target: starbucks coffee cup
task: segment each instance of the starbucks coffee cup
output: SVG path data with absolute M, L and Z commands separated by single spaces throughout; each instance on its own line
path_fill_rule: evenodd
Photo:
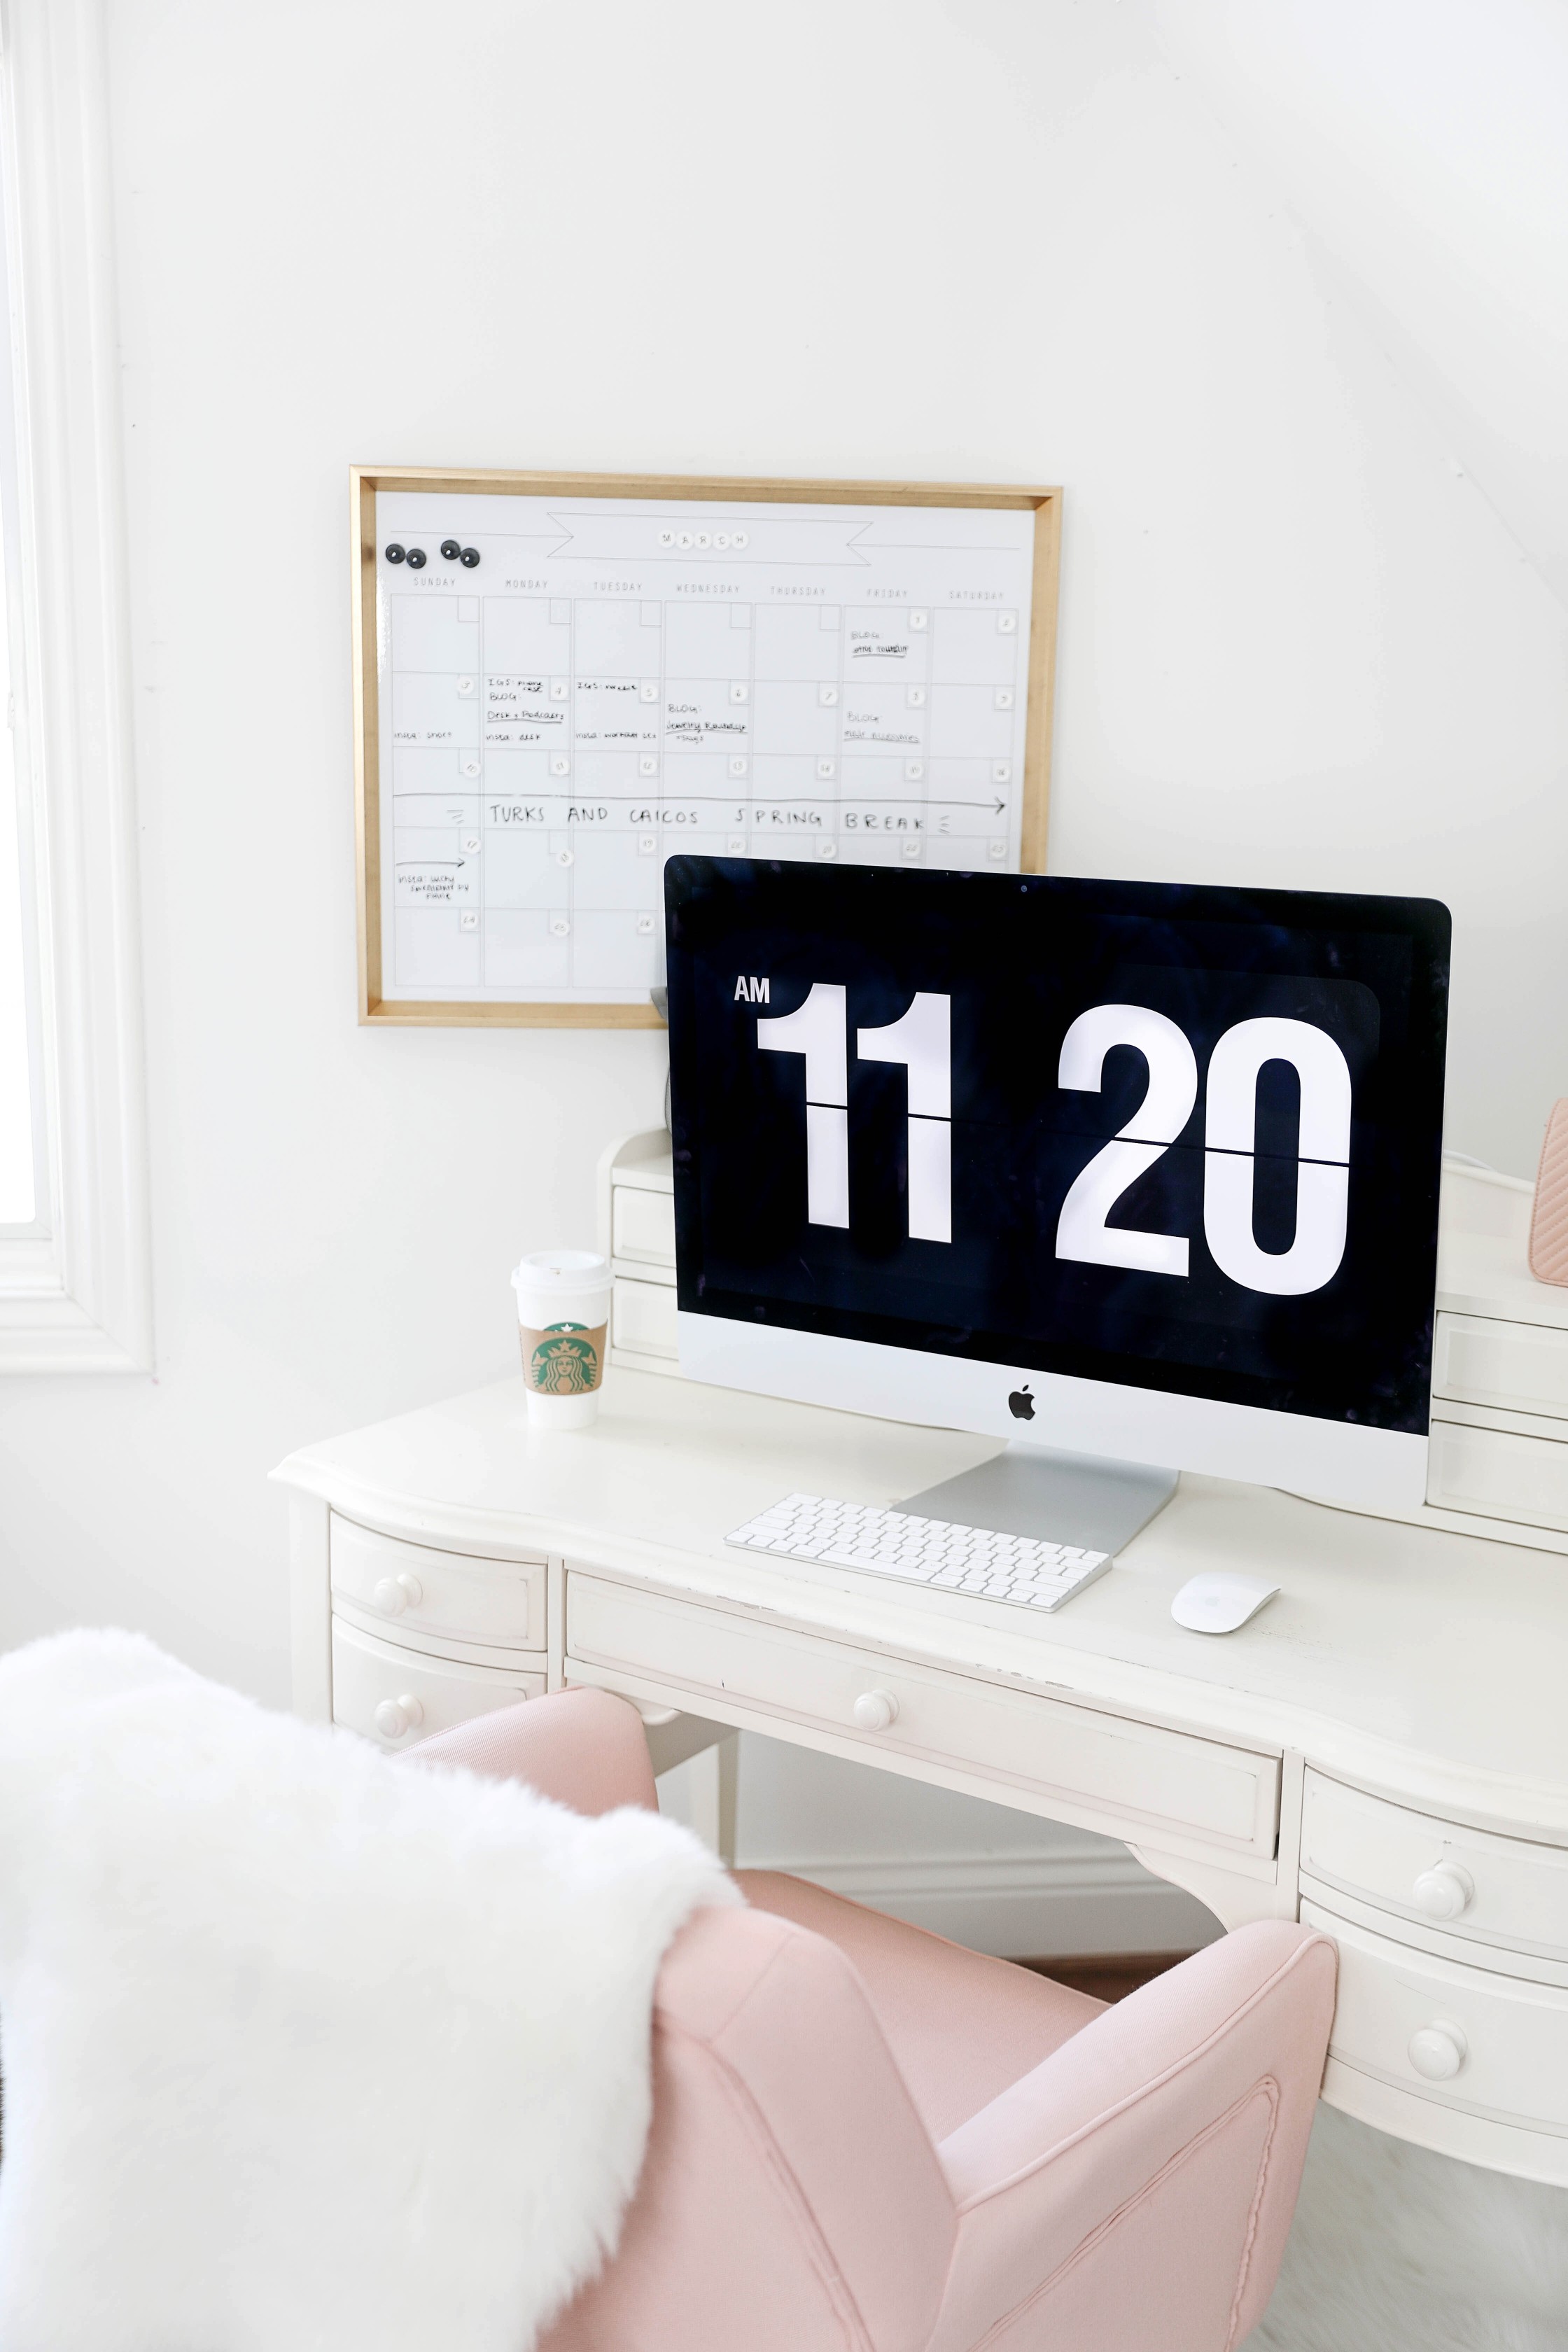
M 556 1250 L 525 1255 L 510 1277 L 517 1299 L 522 1363 L 531 1426 L 579 1430 L 595 1419 L 605 1355 L 611 1300 L 611 1272 L 606 1259 L 589 1251 Z

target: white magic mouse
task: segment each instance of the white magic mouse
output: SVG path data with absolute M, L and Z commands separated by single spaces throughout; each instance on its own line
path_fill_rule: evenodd
M 1215 1572 L 1197 1575 L 1182 1587 L 1172 1602 L 1173 1620 L 1186 1629 L 1209 1633 L 1228 1633 L 1243 1626 L 1279 1592 L 1281 1587 L 1250 1577 L 1231 1573 Z

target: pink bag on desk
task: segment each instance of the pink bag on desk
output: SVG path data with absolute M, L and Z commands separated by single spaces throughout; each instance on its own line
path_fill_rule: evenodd
M 1529 1267 L 1539 1281 L 1568 1286 L 1568 1097 L 1555 1102 L 1548 1119 L 1539 1167 L 1529 1246 Z

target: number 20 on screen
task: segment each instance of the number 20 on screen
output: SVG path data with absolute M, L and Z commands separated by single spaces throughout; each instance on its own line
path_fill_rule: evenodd
M 1219 1037 L 1209 1058 L 1205 1105 L 1204 1234 L 1220 1271 L 1243 1286 L 1268 1296 L 1303 1296 L 1325 1286 L 1342 1264 L 1346 1238 L 1352 1100 L 1351 1071 L 1340 1048 L 1323 1029 L 1300 1020 L 1267 1016 L 1239 1021 Z M 1144 1057 L 1150 1084 L 1136 1114 L 1089 1160 L 1068 1192 L 1057 1224 L 1058 1258 L 1183 1278 L 1190 1272 L 1187 1237 L 1107 1225 L 1115 1202 L 1176 1141 L 1196 1104 L 1199 1078 L 1193 1045 L 1174 1021 L 1145 1006 L 1108 1003 L 1080 1013 L 1063 1036 L 1057 1076 L 1061 1089 L 1100 1092 L 1106 1055 L 1114 1045 L 1131 1045 Z M 857 1057 L 902 1064 L 908 1078 L 908 1202 L 910 1237 L 951 1244 L 951 996 L 921 991 L 897 1023 L 856 1033 Z M 808 1222 L 843 1228 L 849 1226 L 847 990 L 842 984 L 816 982 L 795 1013 L 756 1021 L 759 1049 L 803 1055 L 805 1066 Z M 1295 1238 L 1281 1254 L 1259 1250 L 1253 1231 L 1257 1086 L 1264 1064 L 1289 1064 L 1300 1084 Z M 765 1002 L 766 982 L 739 982 L 735 995 Z

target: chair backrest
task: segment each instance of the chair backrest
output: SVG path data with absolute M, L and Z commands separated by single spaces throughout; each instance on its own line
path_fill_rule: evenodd
M 538 2352 L 787 2352 L 841 2344 L 845 2352 L 925 2352 L 955 2242 L 956 2211 L 944 2175 L 854 1968 L 829 1941 L 767 1912 L 726 1909 L 700 1912 L 675 1940 L 659 1972 L 654 2019 L 654 2116 L 642 2175 L 612 2261 L 542 2340 Z M 519 1779 L 584 1813 L 658 1801 L 637 1712 L 620 1698 L 580 1688 L 500 1710 L 421 1743 L 409 1758 Z

